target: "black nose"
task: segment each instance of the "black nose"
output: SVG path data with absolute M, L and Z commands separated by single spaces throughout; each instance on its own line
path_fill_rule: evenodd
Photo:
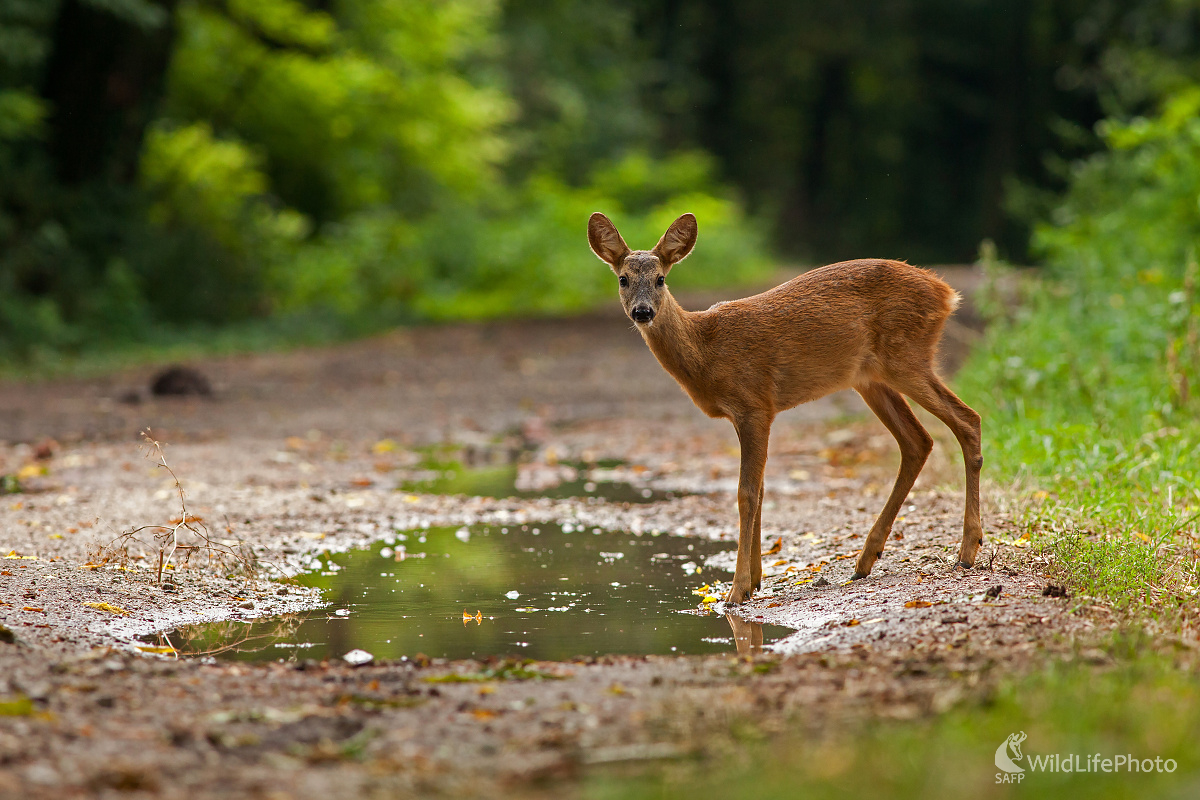
M 654 309 L 647 305 L 637 305 L 631 310 L 630 315 L 633 320 L 638 323 L 648 323 L 652 321 L 655 315 Z

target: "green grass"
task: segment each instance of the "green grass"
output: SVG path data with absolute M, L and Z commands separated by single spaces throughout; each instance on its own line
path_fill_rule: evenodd
M 1159 614 L 1191 611 L 1200 581 L 1197 559 L 1200 512 L 1200 425 L 1195 398 L 1181 395 L 1179 387 L 1196 365 L 1167 358 L 1170 341 L 1195 339 L 1195 317 L 1172 320 L 1171 306 L 1192 303 L 1194 290 L 1188 279 L 1138 276 L 1110 284 L 1084 270 L 1024 283 L 1015 312 L 996 313 L 985 340 L 958 378 L 957 388 L 984 416 L 985 455 L 992 479 L 1026 488 L 1016 521 L 1049 559 L 1051 571 L 1079 592 L 1120 606 Z M 1113 286 L 1125 288 L 1125 294 L 1113 294 Z
M 1095 667 L 1080 661 L 1050 663 L 1035 673 L 1007 680 L 993 690 L 966 689 L 973 699 L 944 714 L 908 723 L 876 720 L 856 724 L 831 723 L 820 732 L 800 733 L 800 726 L 768 742 L 748 746 L 740 756 L 721 756 L 657 764 L 632 779 L 599 772 L 590 775 L 583 796 L 591 800 L 627 800 L 711 797 L 724 798 L 907 798 L 988 797 L 1101 798 L 1196 797 L 1200 792 L 1200 695 L 1191 665 L 1157 654 L 1128 657 L 1144 645 L 1134 638 L 1119 644 L 1117 667 Z M 1174 773 L 1036 772 L 1029 767 L 1030 756 L 1078 754 L 1082 764 L 1092 755 L 1171 759 L 1177 763 Z M 1020 784 L 998 783 L 994 751 L 1010 734 L 1027 733 L 1019 766 L 1027 767 Z

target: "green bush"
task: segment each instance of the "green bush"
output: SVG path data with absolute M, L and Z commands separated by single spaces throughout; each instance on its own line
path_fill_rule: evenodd
M 994 319 L 985 341 L 959 379 L 962 392 L 983 406 L 989 463 L 1004 477 L 1026 476 L 1052 492 L 1029 513 L 1027 525 L 1045 531 L 1060 566 L 1083 590 L 1127 604 L 1154 601 L 1191 604 L 1196 590 L 1196 522 L 1200 515 L 1200 426 L 1196 393 L 1200 388 L 1200 300 L 1196 260 L 1200 245 L 1200 89 L 1190 89 L 1171 97 L 1157 117 L 1105 122 L 1100 130 L 1108 149 L 1074 166 L 1067 194 L 1049 219 L 1036 227 L 1033 245 L 1046 262 L 1045 279 L 1023 284 L 1019 305 L 1010 315 L 993 302 Z

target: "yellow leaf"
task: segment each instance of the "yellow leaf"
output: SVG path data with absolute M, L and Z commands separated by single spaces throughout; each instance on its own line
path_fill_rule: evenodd
M 37 464 L 27 464 L 16 473 L 18 480 L 23 480 L 47 474 L 47 470 L 43 465 Z
M 709 604 L 718 602 L 720 598 L 714 595 L 709 595 L 703 598 L 702 603 Z
M 409 494 L 403 497 L 403 502 L 412 504 L 420 501 L 420 498 L 418 496 Z
M 3 557 L 7 559 L 32 560 L 37 560 L 37 556 L 29 555 L 20 555 L 14 550 L 10 550 L 10 553 Z
M 375 443 L 372 447 L 372 452 L 378 455 L 394 452 L 397 448 L 396 442 L 390 438 L 386 438 Z
M 139 645 L 135 648 L 142 652 L 167 655 L 174 654 L 177 652 L 172 646 L 161 646 Z
M 1140 539 L 1147 543 L 1151 543 L 1151 538 L 1144 533 L 1140 532 L 1135 532 L 1134 535 Z
M 778 567 L 787 564 L 786 560 L 781 559 L 781 560 L 776 561 L 772 566 Z
M 933 604 L 931 602 L 923 600 L 911 600 L 905 603 L 905 608 L 922 608 L 929 607 Z
M 82 605 L 104 611 L 121 616 L 128 616 L 130 612 L 118 606 L 113 605 L 106 602 L 84 602 Z

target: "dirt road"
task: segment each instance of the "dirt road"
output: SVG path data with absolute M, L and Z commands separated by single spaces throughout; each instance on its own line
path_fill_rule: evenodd
M 871 578 L 848 585 L 854 556 L 888 489 L 898 461 L 895 444 L 852 394 L 835 396 L 784 414 L 773 431 L 763 521 L 767 583 L 763 592 L 731 613 L 741 655 L 695 658 L 612 657 L 526 666 L 464 662 L 211 664 L 139 654 L 130 637 L 196 620 L 245 619 L 315 605 L 318 597 L 265 581 L 249 584 L 210 565 L 174 572 L 165 591 L 154 582 L 155 554 L 133 548 L 127 570 L 99 555 L 123 531 L 181 517 L 173 479 L 140 452 L 138 433 L 150 427 L 187 492 L 188 513 L 203 519 L 218 541 L 240 542 L 260 561 L 297 569 L 313 551 L 357 547 L 397 529 L 446 524 L 553 521 L 632 531 L 655 530 L 730 542 L 730 552 L 708 564 L 704 581 L 728 577 L 736 528 L 737 442 L 728 423 L 704 418 L 656 364 L 631 326 L 614 312 L 574 319 L 421 328 L 331 349 L 214 360 L 195 365 L 214 383 L 213 397 L 155 398 L 149 394 L 150 368 L 94 379 L 0 386 L 0 474 L 19 475 L 24 492 L 0 497 L 1 621 L 13 640 L 0 646 L 0 796 L 59 797 L 133 790 L 160 797 L 381 797 L 441 791 L 453 796 L 573 792 L 598 764 L 722 752 L 735 719 L 769 732 L 787 724 L 858 714 L 910 717 L 940 711 L 1002 675 L 1056 653 L 1074 653 L 1109 624 L 1105 609 L 1042 595 L 1045 582 L 989 494 L 980 569 L 964 574 L 950 569 L 961 526 L 961 477 L 940 425 L 928 424 L 940 442 Z M 394 489 L 432 445 L 472 463 L 491 463 L 518 455 L 533 465 L 619 460 L 655 485 L 692 493 L 645 506 L 538 498 L 520 500 L 411 494 Z M 755 622 L 775 622 L 797 630 L 769 653 L 751 652 Z

